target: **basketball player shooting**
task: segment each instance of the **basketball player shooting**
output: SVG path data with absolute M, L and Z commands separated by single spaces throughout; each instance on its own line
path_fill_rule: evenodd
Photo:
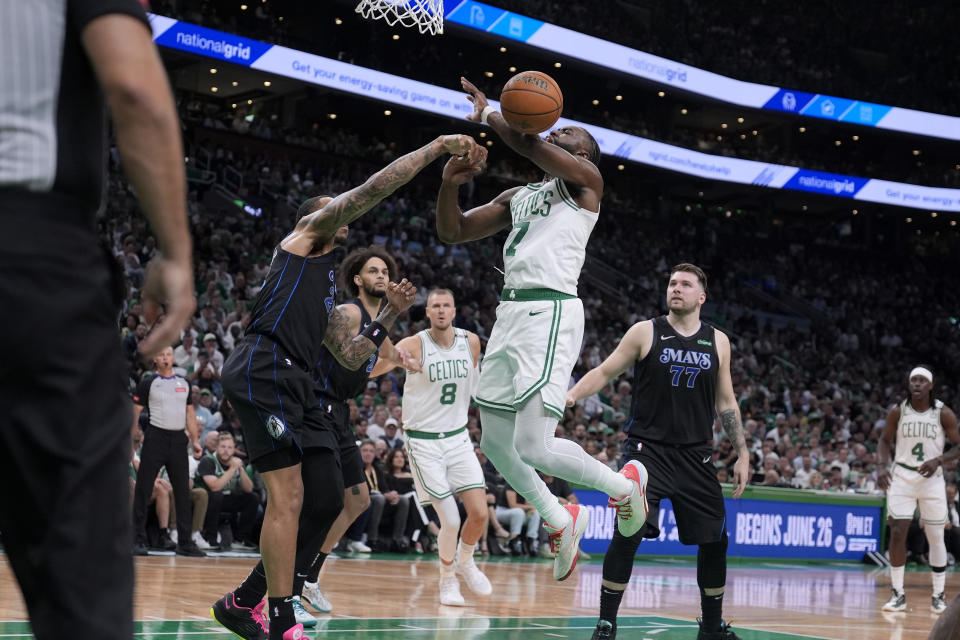
M 944 526 L 947 520 L 947 508 L 943 464 L 960 457 L 960 435 L 957 418 L 953 411 L 933 396 L 933 374 L 929 366 L 919 365 L 909 373 L 909 396 L 890 411 L 878 446 L 878 487 L 887 491 L 887 510 L 891 533 L 889 550 L 892 596 L 881 608 L 885 611 L 906 611 L 904 580 L 907 534 L 914 512 L 918 507 L 930 549 L 929 557 L 933 589 L 930 611 L 939 615 L 947 608 L 945 589 L 947 553 L 944 537 Z M 954 446 L 944 454 L 945 435 Z M 890 472 L 890 451 L 895 451 L 894 464 Z
M 590 234 L 596 222 L 603 191 L 603 179 L 597 166 L 600 156 L 599 145 L 587 131 L 576 126 L 553 129 L 545 139 L 514 131 L 475 85 L 462 77 L 462 85 L 475 109 L 468 119 L 488 124 L 509 147 L 546 172 L 541 183 L 510 188 L 489 203 L 463 213 L 458 206 L 458 189 L 479 171 L 464 160 L 453 158 L 445 166 L 437 206 L 438 237 L 446 243 L 461 243 L 493 235 L 503 229 L 511 228 L 504 250 L 505 284 L 481 372 L 476 401 L 481 410 L 483 451 L 513 488 L 538 510 L 546 525 L 552 550 L 556 552 L 554 579 L 565 580 L 573 571 L 590 512 L 578 505 L 561 506 L 534 470 L 606 492 L 617 509 L 618 527 L 625 537 L 634 535 L 646 520 L 645 488 L 648 474 L 642 464 L 632 461 L 619 474 L 586 453 L 577 443 L 554 437 L 557 420 L 562 417 L 569 378 L 581 350 L 584 327 L 583 304 L 577 297 L 577 283 Z

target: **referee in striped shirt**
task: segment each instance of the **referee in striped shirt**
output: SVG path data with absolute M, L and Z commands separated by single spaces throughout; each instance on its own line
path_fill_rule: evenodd
M 131 640 L 133 574 L 127 470 L 132 414 L 124 383 L 117 319 L 122 296 L 114 261 L 100 245 L 94 218 L 103 204 L 107 145 L 105 112 L 109 110 L 124 168 L 159 241 L 161 254 L 152 265 L 143 289 L 155 321 L 163 301 L 167 312 L 140 347 L 147 357 L 174 342 L 195 307 L 190 260 L 191 245 L 187 227 L 182 145 L 171 91 L 142 6 L 135 0 L 0 0 L 0 307 L 4 314 L 0 351 L 0 531 L 38 639 Z

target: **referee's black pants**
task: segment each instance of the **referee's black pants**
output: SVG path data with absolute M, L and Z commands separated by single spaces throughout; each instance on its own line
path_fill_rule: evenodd
M 130 640 L 133 636 L 133 564 L 130 547 L 129 475 L 131 411 L 116 321 L 122 297 L 109 265 L 114 261 L 100 248 L 93 228 L 68 219 L 83 217 L 70 201 L 40 206 L 54 196 L 0 190 L 0 305 L 3 315 L 0 349 L 0 524 L 4 550 L 19 583 L 37 640 Z
M 146 545 L 146 527 L 147 512 L 155 481 L 161 468 L 165 466 L 173 490 L 176 512 L 178 536 L 178 544 L 186 544 L 191 540 L 192 506 L 189 487 L 187 437 L 184 431 L 163 430 L 150 424 L 145 431 L 135 489 L 133 512 L 133 523 L 135 540 Z

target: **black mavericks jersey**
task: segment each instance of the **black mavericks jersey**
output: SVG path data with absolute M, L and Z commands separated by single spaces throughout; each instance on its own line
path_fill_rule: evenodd
M 316 391 L 322 398 L 344 402 L 362 393 L 378 358 L 379 349 L 370 356 L 366 364 L 355 370 L 350 370 L 340 364 L 332 353 L 324 346 L 316 366 Z M 371 317 L 359 300 L 353 300 L 348 303 L 355 304 L 361 312 L 360 333 L 373 321 Z
M 319 359 L 330 312 L 333 308 L 336 291 L 335 280 L 335 266 L 340 254 L 336 251 L 318 257 L 306 258 L 289 253 L 278 246 L 275 250 L 269 273 L 251 311 L 251 320 L 246 330 L 246 335 L 265 336 L 279 345 L 300 369 L 307 370 Z
M 711 440 L 715 413 L 715 401 L 719 366 L 714 327 L 702 322 L 698 332 L 688 337 L 678 334 L 663 315 L 653 319 L 653 341 L 649 354 L 635 365 L 631 417 L 625 428 L 631 436 L 643 440 L 679 445 L 693 445 Z

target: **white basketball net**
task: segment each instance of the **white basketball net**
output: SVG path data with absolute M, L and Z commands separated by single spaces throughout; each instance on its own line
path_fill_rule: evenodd
M 443 0 L 361 0 L 355 11 L 368 19 L 382 19 L 392 26 L 398 23 L 404 27 L 417 27 L 421 33 L 429 33 L 435 35 L 443 33 Z

